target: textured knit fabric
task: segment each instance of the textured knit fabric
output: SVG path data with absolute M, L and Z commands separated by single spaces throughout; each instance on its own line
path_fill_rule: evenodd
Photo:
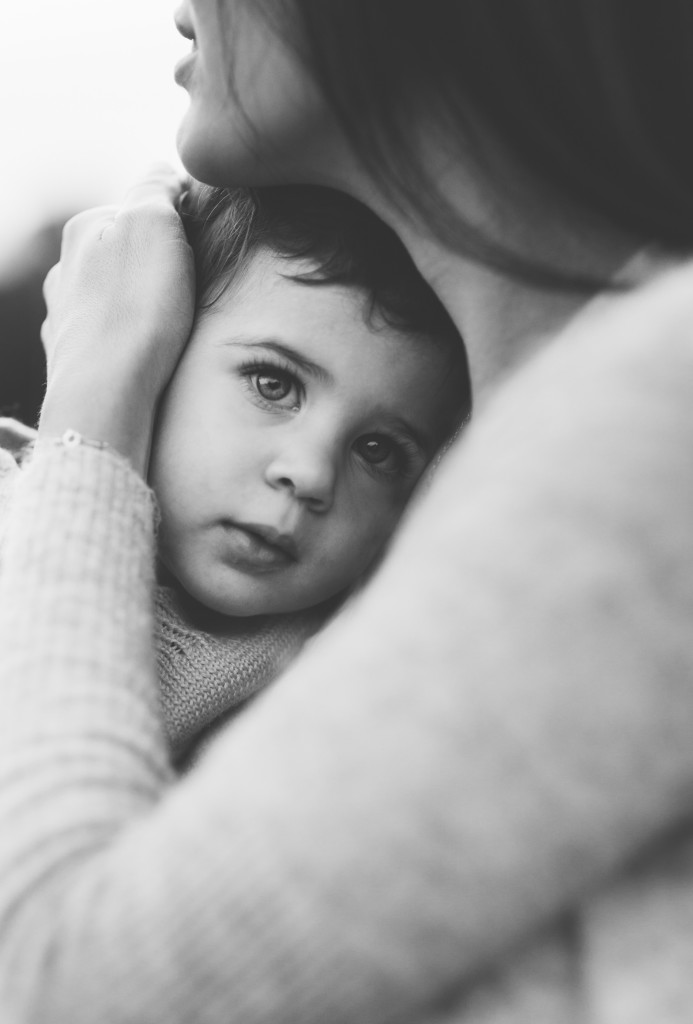
M 164 726 L 174 763 L 184 769 L 228 718 L 233 716 L 244 703 L 278 675 L 334 610 L 335 600 L 300 613 L 231 619 L 208 611 L 194 604 L 171 585 L 156 587 L 155 628 L 160 699 Z M 22 458 L 27 443 L 35 440 L 35 433 L 14 420 L 0 420 L 0 562 L 4 524 L 9 511 L 12 489 L 20 476 L 16 458 Z
M 503 388 L 448 458 L 369 589 L 320 634 L 278 682 L 255 699 L 180 782 L 172 771 L 160 715 L 152 640 L 153 534 L 150 492 L 119 458 L 91 449 L 42 449 L 15 484 L 0 573 L 0 777 L 0 1019 L 11 1024 L 498 1024 L 690 1024 L 693 868 L 688 838 L 693 782 L 693 539 L 693 368 L 691 275 L 629 301 L 591 332 L 569 332 Z
M 296 655 L 304 643 L 322 624 L 331 609 L 326 605 L 300 613 L 232 619 L 195 609 L 196 622 L 185 611 L 185 598 L 171 587 L 159 586 L 156 593 L 156 627 L 157 657 L 162 714 L 174 761 L 183 767 L 192 756 L 199 756 L 198 746 L 211 740 L 212 734 L 250 698 L 278 675 Z

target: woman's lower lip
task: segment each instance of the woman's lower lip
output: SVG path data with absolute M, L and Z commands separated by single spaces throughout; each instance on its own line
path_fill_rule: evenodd
M 192 51 L 179 60 L 176 64 L 174 70 L 174 79 L 177 84 L 182 87 L 186 87 L 190 79 L 192 73 L 192 69 L 196 56 L 196 49 Z
M 278 547 L 267 542 L 252 532 L 231 524 L 224 524 L 224 560 L 233 566 L 251 572 L 271 572 L 289 565 L 293 560 L 288 554 Z

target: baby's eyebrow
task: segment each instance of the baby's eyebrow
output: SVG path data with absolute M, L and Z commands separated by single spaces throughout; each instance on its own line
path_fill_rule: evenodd
M 267 349 L 295 364 L 306 373 L 319 380 L 329 383 L 333 382 L 333 377 L 324 367 L 310 360 L 290 346 L 271 338 L 228 337 L 223 339 L 223 345 L 235 345 L 243 347 Z

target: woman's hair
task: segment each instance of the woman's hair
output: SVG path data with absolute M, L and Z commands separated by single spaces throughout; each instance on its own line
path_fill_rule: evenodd
M 693 243 L 693 4 L 688 0 L 291 0 L 280 9 L 299 19 L 295 40 L 363 163 L 404 207 L 419 213 L 444 242 L 495 263 L 503 261 L 503 253 L 451 210 L 426 172 L 426 160 L 411 130 L 412 115 L 444 130 L 446 137 L 475 154 L 481 146 L 479 123 L 488 127 L 533 174 L 563 194 L 629 232 L 673 248 L 685 249 Z M 291 23 L 279 24 L 274 3 L 262 8 L 286 37 Z
M 451 431 L 471 412 L 471 387 L 464 344 L 455 325 L 439 298 L 421 275 L 397 234 L 360 202 L 337 190 L 316 186 L 293 185 L 256 188 L 216 188 L 194 182 L 181 203 L 181 215 L 195 259 L 198 310 L 211 309 L 259 250 L 266 249 L 287 261 L 287 276 L 305 286 L 340 285 L 358 290 L 363 295 L 366 320 L 375 328 L 381 323 L 405 335 L 445 347 L 450 357 L 450 378 L 456 385 L 457 407 L 450 425 Z

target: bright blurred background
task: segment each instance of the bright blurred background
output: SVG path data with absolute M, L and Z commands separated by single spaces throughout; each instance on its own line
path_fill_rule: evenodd
M 9 413 L 29 421 L 35 417 L 37 380 L 44 375 L 37 334 L 43 315 L 40 287 L 44 274 L 57 257 L 61 222 L 73 212 L 88 206 L 119 201 L 130 182 L 156 160 L 176 161 L 175 133 L 188 99 L 172 80 L 173 65 L 191 46 L 176 33 L 172 20 L 177 0 L 32 0 L 26 3 L 18 0 L 4 8 L 0 44 L 0 95 L 2 99 L 0 155 L 0 415 Z

